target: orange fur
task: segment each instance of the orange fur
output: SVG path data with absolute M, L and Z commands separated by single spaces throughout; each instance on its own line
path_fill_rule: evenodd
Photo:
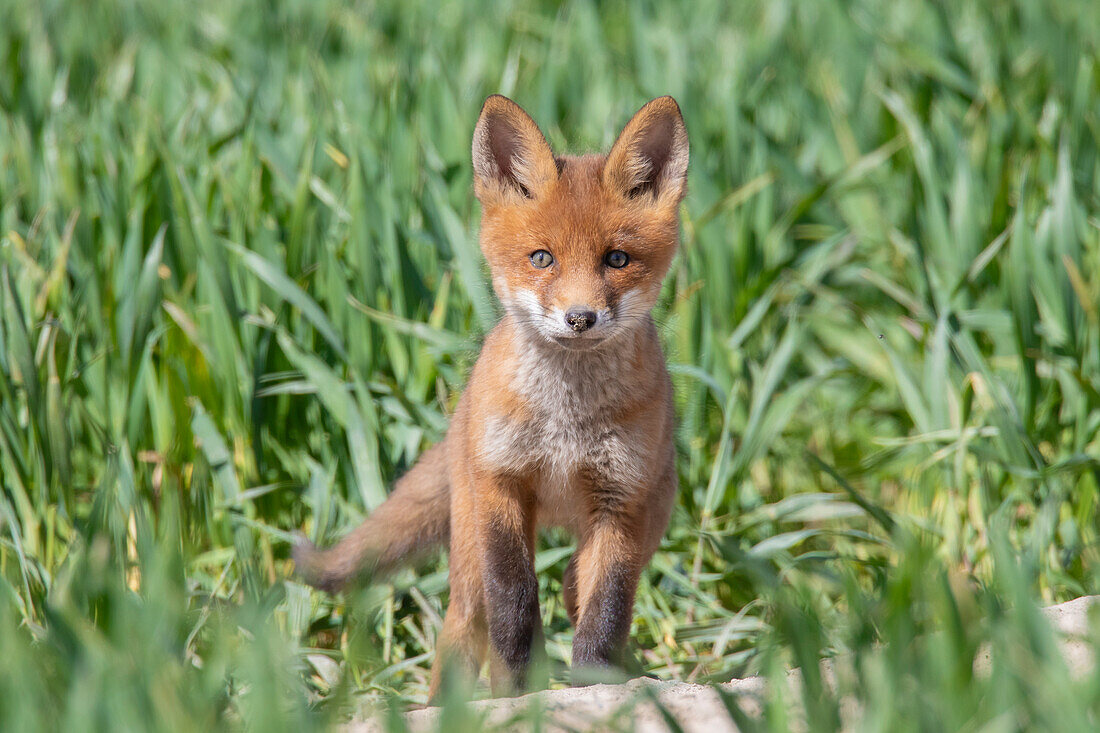
M 537 527 L 562 526 L 578 535 L 578 549 L 565 574 L 566 607 L 576 627 L 573 666 L 616 665 L 626 640 L 637 581 L 666 528 L 676 489 L 671 385 L 650 313 L 679 242 L 678 208 L 685 188 L 689 144 L 679 110 L 670 96 L 651 101 L 629 121 L 608 155 L 555 156 L 530 116 L 508 99 L 497 95 L 487 98 L 473 136 L 474 189 L 482 205 L 481 246 L 506 315 L 487 338 L 442 447 L 432 448 L 365 523 L 329 552 L 300 548 L 298 560 L 308 580 L 331 589 L 347 581 L 363 564 L 385 572 L 400 556 L 450 539 L 451 597 L 433 670 L 432 694 L 438 693 L 444 666 L 473 676 L 489 654 L 494 694 L 525 687 L 525 672 L 542 638 L 533 562 Z

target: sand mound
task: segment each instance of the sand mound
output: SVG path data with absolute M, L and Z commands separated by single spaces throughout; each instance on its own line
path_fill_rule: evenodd
M 664 733 L 670 729 L 661 711 L 646 698 L 657 698 L 686 733 L 723 733 L 736 731 L 724 704 L 712 687 L 679 682 L 665 682 L 641 678 L 619 685 L 595 685 L 587 687 L 545 691 L 515 698 L 493 699 L 471 703 L 472 710 L 485 714 L 490 724 L 504 725 L 533 706 L 540 707 L 547 731 L 598 730 L 609 726 L 631 729 L 640 733 Z M 1091 668 L 1093 661 L 1089 645 L 1079 639 L 1087 630 L 1086 613 L 1090 605 L 1100 600 L 1100 596 L 1088 596 L 1044 609 L 1044 614 L 1061 636 L 1062 651 L 1072 672 L 1080 674 Z M 754 677 L 733 680 L 718 687 L 736 694 L 741 708 L 749 715 L 758 715 L 765 688 L 765 679 Z M 436 707 L 407 713 L 406 719 L 411 731 L 436 730 L 439 711 Z M 346 733 L 373 733 L 383 728 L 373 720 L 348 724 Z M 832 667 L 826 660 L 823 664 L 823 672 L 827 681 L 832 679 Z M 795 669 L 789 673 L 788 684 L 797 685 L 800 672 Z M 978 671 L 988 666 L 988 655 L 977 659 Z

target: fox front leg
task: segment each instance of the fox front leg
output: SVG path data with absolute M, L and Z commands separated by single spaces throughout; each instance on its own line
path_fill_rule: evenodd
M 520 486 L 511 481 L 494 479 L 484 482 L 479 488 L 479 499 L 481 562 L 489 636 L 491 688 L 494 695 L 505 695 L 526 689 L 535 644 L 542 640 L 537 581 L 534 566 L 535 514 L 532 502 L 526 501 Z
M 572 662 L 575 680 L 584 683 L 586 670 L 621 668 L 632 616 L 635 593 L 641 570 L 648 559 L 638 546 L 637 534 L 621 516 L 603 515 L 592 519 L 574 559 L 576 618 L 576 627 L 572 649 Z

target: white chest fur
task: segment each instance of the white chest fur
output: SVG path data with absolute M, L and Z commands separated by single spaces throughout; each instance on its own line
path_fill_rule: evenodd
M 597 484 L 588 488 L 614 500 L 615 493 L 628 491 L 641 483 L 654 456 L 647 455 L 646 442 L 636 428 L 622 421 L 623 405 L 638 399 L 637 386 L 624 377 L 633 349 L 610 343 L 607 348 L 576 352 L 550 345 L 524 343 L 517 345 L 517 367 L 510 387 L 526 402 L 524 419 L 494 416 L 483 425 L 481 458 L 489 465 L 505 472 L 535 476 L 541 515 L 554 524 L 572 524 L 571 518 L 584 508 L 578 492 L 582 480 Z

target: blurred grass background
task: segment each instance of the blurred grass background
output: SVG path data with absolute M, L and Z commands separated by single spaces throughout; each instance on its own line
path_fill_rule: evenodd
M 528 108 L 558 150 L 603 150 L 644 101 L 669 92 L 681 103 L 693 145 L 683 244 L 657 313 L 676 384 L 681 491 L 667 539 L 641 583 L 632 633 L 646 674 L 699 681 L 763 673 L 841 653 L 853 663 L 842 687 L 866 706 L 866 730 L 1087 728 L 1100 715 L 1100 681 L 1070 681 L 1033 607 L 1097 591 L 1100 462 L 1100 14 L 1091 0 L 964 2 L 585 2 L 229 2 L 0 1 L 0 660 L 0 726 L 2 730 L 318 730 L 386 698 L 421 703 L 446 595 L 445 561 L 341 599 L 316 593 L 293 580 L 288 552 L 295 531 L 327 543 L 360 520 L 424 448 L 439 438 L 496 307 L 475 246 L 478 211 L 470 190 L 469 139 L 483 97 L 502 92 Z M 558 593 L 570 540 L 550 533 L 539 554 L 548 645 L 560 684 L 571 636 Z M 814 729 L 837 726 L 841 699 L 807 676 L 804 701 Z M 780 696 L 765 710 L 768 729 L 785 730 L 791 715 Z M 974 677 L 972 660 L 992 648 L 993 672 Z

